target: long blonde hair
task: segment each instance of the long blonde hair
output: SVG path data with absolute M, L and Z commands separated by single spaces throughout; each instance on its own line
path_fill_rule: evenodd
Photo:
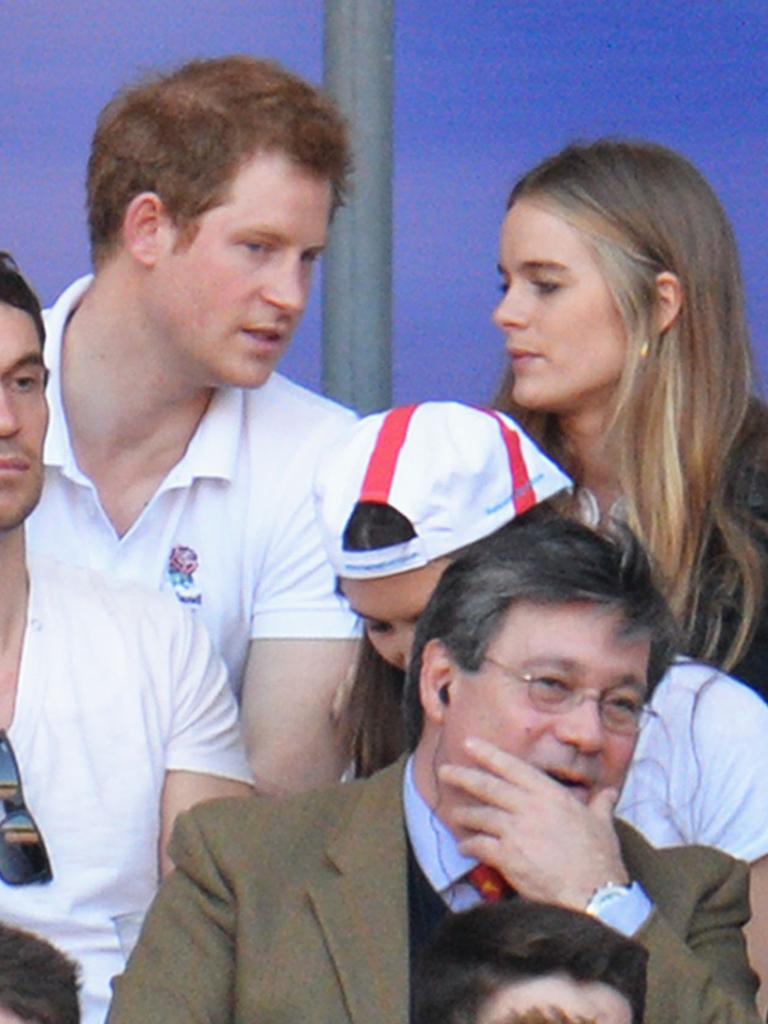
M 768 414 L 753 395 L 753 369 L 736 243 L 726 215 L 708 183 L 686 159 L 662 146 L 604 139 L 587 146 L 571 146 L 525 175 L 512 191 L 507 208 L 523 197 L 534 199 L 578 229 L 590 245 L 624 321 L 628 354 L 605 443 L 616 464 L 628 522 L 651 554 L 690 653 L 730 668 L 745 653 L 763 603 L 765 564 L 760 541 L 763 525 L 748 514 L 747 496 L 760 472 L 765 472 Z M 509 412 L 578 479 L 580 470 L 553 413 L 529 413 L 512 402 L 509 373 L 497 397 L 496 406 Z M 672 325 L 662 333 L 658 326 L 657 275 L 665 270 L 675 275 L 682 289 L 682 307 Z M 724 636 L 724 623 L 736 617 L 734 636 Z

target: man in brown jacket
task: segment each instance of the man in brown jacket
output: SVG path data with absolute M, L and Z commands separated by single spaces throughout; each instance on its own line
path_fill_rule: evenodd
M 288 1022 L 394 1024 L 408 1020 L 410 965 L 442 915 L 511 889 L 526 898 L 584 910 L 644 944 L 650 953 L 646 1020 L 652 1024 L 755 1023 L 753 976 L 746 961 L 741 928 L 748 915 L 745 867 L 716 851 L 694 847 L 656 851 L 612 814 L 650 694 L 674 651 L 672 622 L 642 553 L 631 540 L 609 541 L 576 524 L 557 520 L 522 524 L 492 548 L 459 560 L 446 571 L 417 629 L 404 703 L 414 754 L 371 780 L 278 802 L 232 801 L 191 812 L 177 830 L 172 850 L 177 868 L 157 900 L 125 977 L 117 981 L 110 1024 L 141 1022 Z

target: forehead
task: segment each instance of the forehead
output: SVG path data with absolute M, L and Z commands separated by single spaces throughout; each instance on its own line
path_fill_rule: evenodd
M 355 611 L 364 617 L 384 621 L 413 620 L 421 615 L 450 560 L 441 557 L 420 568 L 391 576 L 365 580 L 341 578 L 341 589 Z
M 14 1013 L 4 1007 L 0 1006 L 0 1024 L 24 1024 L 23 1019 L 19 1017 Z
M 36 327 L 30 315 L 24 311 L 0 301 L 0 373 L 13 366 L 20 360 L 32 357 L 42 359 L 42 349 Z
M 627 632 L 627 621 L 618 611 L 585 602 L 551 605 L 520 602 L 510 608 L 491 642 L 487 653 L 522 672 L 556 667 L 573 675 L 577 681 L 583 678 L 586 685 L 604 688 L 623 682 L 633 682 L 645 687 L 650 653 L 650 636 L 644 632 Z
M 332 199 L 332 186 L 329 179 L 319 176 L 293 162 L 286 154 L 279 152 L 258 152 L 245 160 L 238 168 L 230 181 L 220 205 L 212 209 L 209 214 L 223 208 L 263 207 L 265 211 L 274 207 L 279 211 L 286 208 L 313 221 L 320 219 L 326 226 L 330 218 Z
M 520 199 L 508 210 L 502 226 L 501 239 L 501 257 L 515 257 L 521 260 L 540 261 L 554 260 L 559 262 L 597 269 L 597 265 L 586 235 L 576 227 L 553 205 L 535 199 Z
M 482 1009 L 478 1024 L 503 1024 L 514 1014 L 522 1014 L 535 1008 L 558 1007 L 571 1019 L 594 1021 L 598 1024 L 631 1024 L 632 1014 L 630 1004 L 617 990 L 602 982 L 580 982 L 561 972 L 537 977 L 510 984 L 499 990 Z

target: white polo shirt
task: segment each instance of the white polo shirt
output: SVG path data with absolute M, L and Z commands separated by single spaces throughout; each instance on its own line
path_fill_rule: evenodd
M 616 813 L 639 829 L 654 845 L 659 847 L 696 843 L 715 847 L 750 863 L 768 854 L 768 705 L 752 689 L 721 672 L 700 663 L 680 659 L 669 670 L 652 695 L 651 706 L 658 715 L 643 726 Z
M 46 361 L 51 375 L 48 394 L 51 416 L 45 447 L 46 478 L 42 500 L 26 524 L 30 550 L 50 555 L 62 561 L 103 571 L 113 578 L 136 580 L 170 592 L 201 616 L 227 664 L 234 690 L 239 694 L 249 641 L 254 638 L 345 638 L 355 635 L 355 619 L 335 590 L 335 579 L 324 553 L 312 505 L 312 481 L 316 459 L 354 419 L 352 412 L 275 374 L 259 389 L 221 388 L 216 392 L 182 459 L 175 465 L 131 529 L 119 538 L 100 504 L 96 489 L 76 463 L 63 410 L 60 375 L 62 338 L 69 317 L 93 278 L 76 281 L 47 313 Z
M 8 734 L 18 760 L 25 800 L 44 838 L 54 875 L 50 883 L 13 886 L 0 880 L 0 920 L 42 934 L 83 965 L 83 1024 L 102 1024 L 109 1000 L 111 976 L 124 970 L 125 956 L 157 887 L 161 801 L 167 771 L 179 770 L 250 781 L 241 742 L 236 707 L 221 660 L 214 652 L 202 624 L 170 597 L 130 583 L 117 583 L 89 571 L 30 558 L 30 597 L 14 714 Z

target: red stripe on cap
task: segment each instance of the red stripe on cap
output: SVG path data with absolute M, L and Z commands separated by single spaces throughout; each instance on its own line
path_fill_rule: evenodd
M 520 515 L 536 505 L 536 499 L 533 487 L 530 482 L 527 465 L 522 454 L 520 438 L 518 433 L 507 425 L 503 419 L 495 412 L 491 410 L 484 410 L 495 419 L 498 425 L 507 450 L 512 482 L 512 499 L 516 514 Z
M 399 456 L 405 441 L 410 421 L 418 405 L 412 405 L 394 409 L 386 415 L 381 426 L 368 466 L 358 501 L 382 504 L 388 504 L 393 479 Z

